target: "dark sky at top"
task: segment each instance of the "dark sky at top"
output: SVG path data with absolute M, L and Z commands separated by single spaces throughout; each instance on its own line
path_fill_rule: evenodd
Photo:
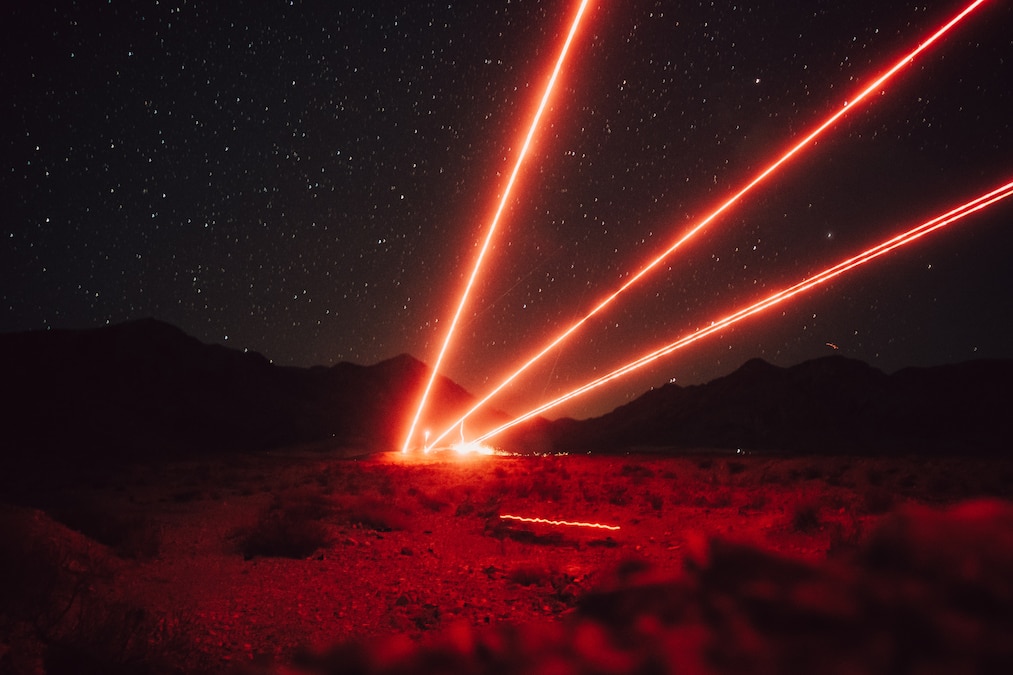
M 406 351 L 431 364 L 576 4 L 569 0 L 265 2 L 60 1 L 6 3 L 0 14 L 0 194 L 3 204 L 0 263 L 0 331 L 90 327 L 149 315 L 174 323 L 201 340 L 256 351 L 284 365 L 370 364 Z M 626 0 L 592 6 L 442 372 L 478 395 L 634 272 L 965 4 L 959 0 L 766 0 L 665 2 Z M 709 228 L 495 402 L 515 412 L 604 372 L 1013 177 L 1013 3 L 991 0 L 889 86 Z M 885 370 L 1013 355 L 1013 207 L 1004 204 L 674 355 L 640 374 L 553 413 L 597 415 L 662 382 L 692 384 L 724 375 L 754 356 L 785 366 L 837 351 Z

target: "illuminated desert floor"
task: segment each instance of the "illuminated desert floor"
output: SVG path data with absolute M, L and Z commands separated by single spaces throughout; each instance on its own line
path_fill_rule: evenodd
M 588 593 L 615 587 L 634 574 L 663 578 L 677 577 L 689 561 L 705 556 L 708 539 L 730 540 L 805 562 L 848 557 L 883 516 L 910 503 L 941 506 L 972 497 L 1013 498 L 1013 462 L 981 459 L 738 456 L 730 454 L 516 457 L 405 457 L 397 454 L 348 459 L 339 451 L 297 450 L 232 458 L 138 466 L 9 500 L 20 504 L 0 506 L 0 525 L 9 546 L 0 558 L 4 614 L 0 618 L 0 660 L 14 672 L 69 672 L 85 660 L 116 667 L 142 662 L 211 672 L 287 660 L 304 649 L 323 650 L 344 642 L 398 638 L 407 646 L 459 629 L 561 622 Z M 506 515 L 604 525 L 620 529 L 521 522 Z

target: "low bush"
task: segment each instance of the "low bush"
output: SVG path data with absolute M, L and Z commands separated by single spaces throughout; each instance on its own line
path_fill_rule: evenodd
M 245 533 L 241 541 L 241 553 L 248 560 L 258 556 L 305 559 L 330 542 L 326 526 L 322 522 L 307 518 L 297 511 L 281 510 L 267 510 L 256 525 Z
M 437 498 L 413 487 L 408 490 L 409 495 L 414 496 L 422 508 L 432 512 L 438 512 L 442 511 L 449 506 L 449 502 L 443 499 Z
M 258 556 L 303 559 L 329 543 L 328 529 L 322 520 L 333 515 L 337 508 L 335 502 L 314 488 L 298 488 L 277 495 L 270 507 L 263 512 L 255 525 L 241 534 L 241 550 L 246 560 Z
M 63 631 L 47 641 L 44 656 L 45 672 L 50 675 L 82 675 L 86 674 L 121 675 L 158 675 L 183 672 L 206 667 L 205 658 L 199 655 L 191 622 L 182 617 L 159 615 L 140 607 L 125 604 L 90 602 L 76 615 L 76 620 Z
M 50 515 L 53 519 L 82 534 L 110 548 L 121 558 L 144 559 L 158 557 L 161 541 L 160 531 L 156 523 L 139 516 L 123 514 L 97 503 L 83 502 L 53 509 Z
M 865 490 L 861 496 L 861 507 L 864 513 L 875 515 L 881 515 L 887 513 L 893 508 L 895 501 L 894 495 L 888 490 L 878 486 L 874 486 Z
M 796 502 L 791 512 L 790 521 L 791 527 L 794 531 L 808 534 L 818 530 L 821 526 L 820 511 L 820 504 L 814 497 L 803 497 Z
M 647 467 L 637 464 L 624 464 L 621 469 L 620 474 L 625 477 L 630 477 L 634 479 L 635 484 L 649 478 L 653 478 L 655 474 L 653 470 Z
M 563 487 L 561 482 L 554 478 L 541 475 L 537 475 L 532 482 L 531 491 L 535 497 L 544 502 L 561 502 L 563 494 Z
M 547 585 L 551 581 L 552 573 L 547 567 L 533 564 L 526 564 L 514 567 L 508 572 L 507 577 L 508 580 L 519 585 L 528 586 Z
M 341 520 L 350 524 L 381 532 L 385 532 L 408 529 L 409 525 L 408 515 L 389 500 L 374 496 L 364 495 L 346 502 L 343 506 L 340 516 Z
M 649 492 L 644 495 L 644 496 L 647 503 L 654 511 L 661 512 L 664 505 L 664 499 L 662 495 L 657 493 Z
M 833 522 L 828 525 L 830 540 L 827 553 L 831 557 L 840 557 L 850 555 L 856 552 L 860 549 L 863 539 L 863 532 L 861 522 L 852 517 L 840 522 Z
M 729 507 L 732 503 L 732 495 L 730 490 L 726 488 L 720 489 L 710 488 L 695 496 L 692 501 L 692 505 L 701 508 L 724 508 Z
M 623 485 L 612 485 L 607 490 L 607 494 L 608 502 L 615 506 L 627 506 L 630 502 L 629 492 L 627 487 Z

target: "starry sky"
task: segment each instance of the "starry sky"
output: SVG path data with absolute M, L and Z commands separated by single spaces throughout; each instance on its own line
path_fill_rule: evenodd
M 577 3 L 570 0 L 265 2 L 59 1 L 6 3 L 0 13 L 0 198 L 0 331 L 83 328 L 151 316 L 173 323 L 203 341 L 256 351 L 283 365 L 370 364 L 406 352 L 432 364 Z M 602 0 L 592 3 L 441 371 L 480 395 L 672 242 L 966 4 L 955 0 L 742 0 L 737 2 Z M 991 0 L 872 99 L 711 226 L 493 402 L 515 414 L 590 379 L 1013 178 L 1013 3 Z M 555 410 L 549 417 L 598 415 L 658 384 L 708 382 L 755 356 L 785 366 L 832 352 L 858 358 L 884 370 L 1013 355 L 1013 207 L 1005 203 L 670 357 L 633 377 Z

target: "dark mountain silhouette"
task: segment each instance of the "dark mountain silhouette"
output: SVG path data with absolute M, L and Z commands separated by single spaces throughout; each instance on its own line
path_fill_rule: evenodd
M 210 451 L 262 449 L 325 441 L 370 451 L 392 448 L 400 442 L 409 411 L 430 372 L 426 365 L 405 354 L 369 367 L 344 362 L 331 367 L 296 368 L 275 366 L 261 355 L 203 343 L 168 324 L 150 318 L 102 328 L 77 331 L 44 331 L 0 335 L 0 361 L 7 401 L 0 411 L 0 446 L 7 461 L 37 455 L 80 463 L 110 459 L 141 458 L 205 453 Z M 443 377 L 438 378 L 431 397 L 431 409 L 457 412 L 475 401 L 462 388 Z
M 754 358 L 727 376 L 703 385 L 683 387 L 668 383 L 601 417 L 583 421 L 540 422 L 525 431 L 530 437 L 536 426 L 556 450 L 616 450 L 633 447 L 717 448 L 803 452 L 903 452 L 926 453 L 965 452 L 1004 452 L 1010 447 L 1013 368 L 1013 360 L 984 360 L 927 368 L 910 368 L 888 375 L 859 361 L 831 355 L 784 369 Z
M 395 449 L 430 370 L 407 354 L 368 367 L 343 362 L 332 367 L 295 368 L 275 366 L 261 355 L 203 343 L 168 324 L 147 319 L 90 330 L 0 334 L 0 359 L 6 402 L 0 408 L 0 471 L 20 462 L 59 462 L 68 467 L 103 461 L 276 448 L 319 442 L 363 452 Z M 697 386 L 664 385 L 604 416 L 588 420 L 537 420 L 496 439 L 503 447 L 520 451 L 610 451 L 649 447 L 681 449 L 717 448 L 803 452 L 1003 452 L 1010 445 L 1013 361 L 974 361 L 956 365 L 906 369 L 889 376 L 859 361 L 834 356 L 782 369 L 755 358 L 725 377 Z M 430 411 L 443 411 L 434 424 L 448 424 L 475 401 L 464 389 L 441 376 L 431 396 Z M 508 417 L 492 411 L 472 424 L 496 426 Z

